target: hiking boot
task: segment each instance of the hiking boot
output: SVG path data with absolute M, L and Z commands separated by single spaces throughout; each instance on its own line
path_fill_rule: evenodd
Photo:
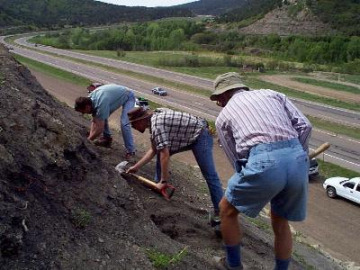
M 127 152 L 125 155 L 125 159 L 128 161 L 133 159 L 135 156 L 135 152 Z
M 213 227 L 215 234 L 218 238 L 220 238 L 222 237 L 221 233 L 221 229 L 220 227 L 221 223 L 220 216 L 213 213 L 209 213 L 209 223 L 211 227 Z
M 102 137 L 100 138 L 93 143 L 97 146 L 106 147 L 111 147 L 112 139 L 111 137 Z
M 242 270 L 244 269 L 242 264 L 240 264 L 240 266 L 233 267 L 229 266 L 227 262 L 226 257 L 219 257 L 215 256 L 214 258 L 216 267 L 216 269 L 221 270 Z

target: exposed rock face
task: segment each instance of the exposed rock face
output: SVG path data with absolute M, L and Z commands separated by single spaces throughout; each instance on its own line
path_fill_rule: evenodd
M 281 36 L 294 35 L 303 35 L 307 36 L 322 35 L 333 32 L 329 26 L 323 23 L 314 16 L 310 11 L 305 9 L 296 14 L 296 16 L 289 16 L 289 10 L 288 6 L 283 6 L 282 8 L 278 8 L 272 11 L 265 15 L 265 17 L 258 21 L 253 24 L 243 28 L 239 29 L 239 33 L 250 34 L 259 34 L 264 35 L 273 34 L 277 34 Z
M 26 68 L 15 61 L 4 47 L 0 45 L 0 228 L 0 269 L 101 269 L 153 269 L 152 264 L 145 254 L 145 248 L 156 246 L 157 250 L 175 253 L 182 249 L 182 245 L 172 240 L 160 231 L 145 213 L 142 203 L 125 180 L 115 171 L 113 166 L 103 161 L 97 149 L 86 141 L 85 137 L 87 122 L 75 112 L 57 101 L 44 90 Z M 200 269 L 206 263 L 191 256 L 181 264 L 183 269 L 195 267 Z

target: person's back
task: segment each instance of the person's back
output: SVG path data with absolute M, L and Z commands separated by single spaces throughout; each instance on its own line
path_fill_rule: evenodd
M 127 100 L 127 95 L 130 90 L 127 88 L 119 85 L 113 84 L 107 84 L 99 87 L 89 95 L 93 103 L 94 109 L 97 117 L 104 120 L 109 117 L 110 114 L 119 108 L 124 105 Z
M 206 124 L 205 120 L 203 119 L 185 112 L 174 111 L 170 109 L 164 108 L 160 108 L 155 110 L 153 115 L 151 119 L 151 132 L 152 136 L 151 138 L 156 144 L 159 148 L 166 144 L 169 148 L 170 152 L 177 152 L 181 149 L 190 145 L 194 142 Z
M 122 134 L 126 150 L 125 158 L 129 159 L 135 155 L 135 147 L 127 113 L 129 111 L 135 106 L 135 95 L 131 90 L 124 86 L 113 84 L 102 85 L 102 83 L 92 83 L 87 88 L 89 93 L 88 97 L 79 97 L 75 102 L 75 110 L 84 113 L 92 114 L 93 119 L 91 125 L 88 140 L 94 141 L 95 145 L 107 147 L 110 147 L 112 142 L 111 132 L 109 126 L 108 119 L 111 114 L 119 108 L 122 107 L 122 112 L 120 117 L 121 129 Z M 102 135 L 98 140 L 97 138 L 102 134 Z
M 277 92 L 270 90 L 256 90 L 252 91 L 240 91 L 235 93 L 233 97 L 223 109 L 217 119 L 217 124 L 226 120 L 227 124 L 231 122 L 231 131 L 239 136 L 235 136 L 236 150 L 242 157 L 246 157 L 248 150 L 253 146 L 259 143 L 267 143 L 286 140 L 298 137 L 298 134 L 289 118 L 287 107 L 291 105 L 287 101 L 286 96 Z

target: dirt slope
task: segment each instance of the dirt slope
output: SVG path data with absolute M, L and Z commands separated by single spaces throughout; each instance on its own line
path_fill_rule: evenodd
M 210 202 L 205 185 L 198 168 L 175 162 L 172 166 L 172 182 L 178 188 L 172 201 L 168 202 L 132 179 L 125 180 L 114 170 L 114 166 L 121 160 L 122 142 L 118 140 L 111 149 L 98 148 L 87 142 L 85 136 L 89 122 L 65 105 L 57 101 L 43 89 L 27 69 L 15 62 L 4 48 L 0 47 L 0 241 L 0 269 L 154 269 L 153 265 L 147 256 L 147 248 L 167 254 L 183 253 L 187 256 L 169 265 L 168 269 L 214 269 L 211 256 L 223 254 L 221 241 L 215 237 L 206 220 Z M 261 230 L 247 219 L 241 218 L 245 225 L 244 260 L 251 269 L 273 269 L 272 238 L 270 232 Z M 329 259 L 305 245 L 297 244 L 295 260 L 291 269 L 303 269 L 312 265 L 317 269 L 342 269 Z M 150 178 L 153 173 L 153 164 L 149 164 L 142 173 Z M 259 218 L 256 223 L 266 225 L 267 219 Z M 142 154 L 144 149 L 140 150 L 138 155 Z

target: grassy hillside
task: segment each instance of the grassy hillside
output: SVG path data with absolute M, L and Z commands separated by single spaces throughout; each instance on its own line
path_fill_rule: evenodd
M 311 0 L 306 1 L 313 13 L 319 17 L 323 22 L 328 23 L 335 29 L 340 31 L 349 35 L 355 35 L 360 36 L 360 0 L 316 0 L 318 1 Z
M 218 22 L 223 23 L 241 21 L 253 17 L 259 18 L 276 7 L 280 6 L 282 1 L 280 0 L 254 0 L 250 1 L 244 1 L 241 6 L 230 11 L 226 13 L 221 14 L 217 19 Z
M 48 27 L 72 25 L 100 25 L 116 23 L 127 21 L 140 21 L 153 20 L 166 17 L 191 16 L 192 14 L 189 10 L 178 8 L 160 8 L 130 7 L 113 5 L 91 0 L 79 0 L 75 1 L 69 0 L 0 0 L 0 27 L 4 27 L 24 25 L 33 25 L 39 27 Z

